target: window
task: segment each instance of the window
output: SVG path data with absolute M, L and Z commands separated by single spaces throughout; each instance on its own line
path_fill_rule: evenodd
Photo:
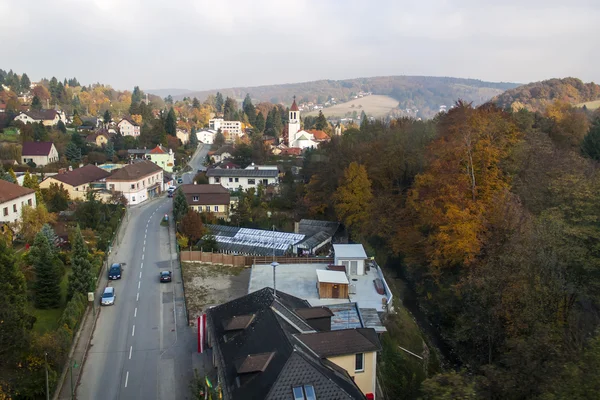
M 302 386 L 299 386 L 293 387 L 293 396 L 294 400 L 316 400 L 316 394 L 313 385 L 306 385 Z
M 199 197 L 197 196 L 193 196 L 192 200 L 194 201 L 198 201 L 199 199 Z
M 229 182 L 233 182 L 233 178 L 229 178 Z
M 359 354 L 355 354 L 355 372 L 363 372 L 364 370 L 364 353 L 357 353 Z
M 220 177 L 215 177 L 215 183 L 220 183 Z
M 255 179 L 248 179 L 248 184 L 250 185 L 254 185 L 255 183 Z
M 239 182 L 239 178 L 235 178 L 235 182 Z
M 206 206 L 205 209 L 206 212 L 210 212 L 210 206 Z
M 214 206 L 214 212 L 218 212 L 219 211 L 219 207 L 218 206 Z
M 131 189 L 135 189 L 135 184 L 131 184 Z
M 17 212 L 17 205 L 15 204 L 13 204 L 13 212 Z
M 3 215 L 6 216 L 8 216 L 8 207 L 4 207 L 3 211 Z
M 31 206 L 32 206 L 32 199 L 29 199 L 28 201 L 28 205 Z

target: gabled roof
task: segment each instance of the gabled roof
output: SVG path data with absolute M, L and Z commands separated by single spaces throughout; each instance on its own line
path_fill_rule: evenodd
M 319 318 L 330 317 L 334 315 L 334 314 L 328 307 L 324 306 L 316 306 L 318 307 L 303 308 L 299 308 L 294 310 L 296 314 L 297 314 L 306 320 L 314 319 Z
M 59 181 L 74 187 L 104 179 L 110 176 L 110 173 L 92 164 L 89 164 L 65 173 L 60 173 L 49 178 Z
M 157 145 L 156 147 L 148 152 L 150 154 L 168 154 L 168 151 L 164 149 L 161 145 Z
M 230 202 L 230 192 L 220 184 L 185 184 L 178 187 L 185 195 L 189 206 L 200 205 L 228 205 Z
M 223 146 L 222 146 L 212 154 L 221 155 L 225 153 L 233 154 L 234 152 L 234 147 L 230 145 L 225 145 Z
M 296 334 L 295 337 L 322 358 L 377 351 L 381 351 L 381 345 L 375 330 L 371 328 L 356 328 L 352 329 L 336 330 L 312 333 Z
M 21 185 L 14 184 L 4 180 L 0 179 L 0 203 L 3 203 L 35 192 L 34 190 L 20 186 Z
M 158 166 L 152 162 L 147 160 L 139 160 L 141 161 L 134 164 L 130 164 L 124 167 L 115 170 L 110 176 L 105 179 L 108 181 L 135 181 L 152 174 L 162 171 L 162 168 Z
M 134 120 L 129 117 L 124 117 L 119 121 L 118 125 L 122 123 L 120 122 L 126 121 L 133 125 L 134 126 L 139 126 Z
M 222 385 L 224 399 L 292 399 L 292 387 L 305 384 L 314 386 L 318 399 L 364 399 L 364 396 L 348 375 L 315 356 L 304 348 L 296 339 L 299 334 L 309 334 L 316 332 L 302 318 L 292 311 L 299 308 L 304 309 L 311 307 L 306 301 L 279 291 L 275 297 L 271 288 L 265 288 L 207 310 L 209 335 L 218 367 L 219 380 Z M 236 316 L 243 318 L 242 322 L 234 332 L 225 330 L 229 323 Z M 253 316 L 248 323 L 249 315 Z
M 52 142 L 24 142 L 22 149 L 22 156 L 48 156 L 52 148 L 53 144 Z
M 314 139 L 320 141 L 329 140 L 330 138 L 328 134 L 321 130 L 309 130 L 306 132 L 308 132 L 313 135 Z
M 53 120 L 57 117 L 55 116 L 59 113 L 56 110 L 52 109 L 45 109 L 41 110 L 31 110 L 24 113 L 33 119 L 38 120 Z

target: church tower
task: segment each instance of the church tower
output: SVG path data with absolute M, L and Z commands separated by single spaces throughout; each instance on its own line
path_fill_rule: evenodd
M 300 115 L 298 107 L 296 103 L 296 96 L 294 96 L 293 104 L 290 108 L 289 114 L 288 131 L 288 146 L 292 147 L 292 144 L 297 140 L 297 134 L 300 130 Z

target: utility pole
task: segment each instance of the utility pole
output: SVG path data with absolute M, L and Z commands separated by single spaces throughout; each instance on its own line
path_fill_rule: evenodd
M 47 356 L 47 352 L 44 353 L 45 365 L 45 375 L 46 393 L 46 399 L 48 400 L 50 399 L 49 392 L 49 386 L 48 373 Z

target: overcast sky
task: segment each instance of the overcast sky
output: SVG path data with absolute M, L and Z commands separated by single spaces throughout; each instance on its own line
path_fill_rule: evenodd
M 270 0 L 0 0 L 0 68 L 28 74 L 33 81 L 46 77 L 76 77 L 84 84 L 99 82 L 109 84 L 118 89 L 131 89 L 135 84 L 147 89 L 169 88 L 208 89 L 388 75 L 423 75 L 460 77 L 496 81 L 529 82 L 555 77 L 575 76 L 585 81 L 600 82 L 600 0 Z

